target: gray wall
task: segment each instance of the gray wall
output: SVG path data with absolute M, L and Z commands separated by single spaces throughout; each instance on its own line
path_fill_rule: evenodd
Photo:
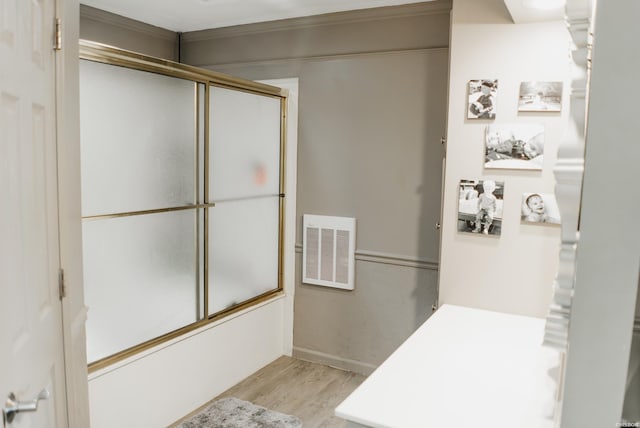
M 396 7 L 380 8 L 185 33 L 180 50 L 182 62 L 250 79 L 299 77 L 299 137 L 298 148 L 297 243 L 302 244 L 301 217 L 305 213 L 357 217 L 356 283 L 354 292 L 301 284 L 301 252 L 297 253 L 294 341 L 294 355 L 369 374 L 430 315 L 437 296 L 439 240 L 435 224 L 439 221 L 443 149 L 439 139 L 445 135 L 450 1 L 436 1 Z M 176 60 L 178 52 L 175 33 L 85 6 L 81 10 L 81 37 L 162 58 Z
M 439 220 L 443 147 L 439 139 L 445 135 L 450 1 L 334 14 L 275 22 L 185 33 L 182 48 L 183 62 L 250 79 L 299 77 L 299 133 L 298 150 L 297 243 L 302 244 L 301 217 L 304 213 L 357 217 L 356 285 L 354 292 L 301 284 L 301 253 L 297 253 L 297 262 L 294 328 L 294 355 L 366 373 L 376 367 L 429 316 L 437 295 L 438 233 L 434 225 Z
M 89 40 L 106 44 L 156 57 L 177 61 L 178 57 L 178 35 L 174 32 L 97 9 L 84 5 L 80 5 L 80 39 Z

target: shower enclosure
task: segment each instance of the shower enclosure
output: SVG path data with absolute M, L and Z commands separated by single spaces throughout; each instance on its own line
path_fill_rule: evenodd
M 100 368 L 282 292 L 282 257 L 286 92 L 278 88 L 88 42 L 82 42 L 80 68 L 81 140 L 83 242 L 85 301 L 89 308 L 87 324 L 87 348 L 90 371 Z

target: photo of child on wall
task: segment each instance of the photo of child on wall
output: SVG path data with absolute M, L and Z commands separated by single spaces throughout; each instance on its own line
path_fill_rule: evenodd
M 458 231 L 463 232 L 499 236 L 501 232 L 504 186 L 503 182 L 491 180 L 461 180 L 459 187 Z
M 543 166 L 544 138 L 544 126 L 540 124 L 503 124 L 499 125 L 488 125 L 486 129 L 485 140 L 485 168 L 520 169 L 525 169 L 540 170 Z
M 536 193 L 524 193 L 522 200 L 521 222 L 526 223 L 537 223 L 560 224 L 560 213 L 554 194 Z
M 490 80 L 484 79 L 486 80 L 473 80 L 469 81 L 468 88 L 469 93 L 468 97 L 467 118 L 470 119 L 495 119 L 496 115 L 496 102 L 498 81 L 496 79 Z

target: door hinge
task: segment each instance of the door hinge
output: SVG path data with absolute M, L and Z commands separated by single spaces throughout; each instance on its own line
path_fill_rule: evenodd
M 56 17 L 55 21 L 55 25 L 54 46 L 54 50 L 61 50 L 62 48 L 62 34 L 61 19 Z
M 59 282 L 59 297 L 61 301 L 65 296 L 66 298 L 66 289 L 64 277 L 64 271 L 61 267 L 59 270 L 59 274 L 58 278 Z

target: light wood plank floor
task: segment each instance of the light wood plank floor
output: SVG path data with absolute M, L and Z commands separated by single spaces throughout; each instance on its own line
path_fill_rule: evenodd
M 235 397 L 277 411 L 299 417 L 303 423 L 303 428 L 344 428 L 345 421 L 334 415 L 334 409 L 358 386 L 364 381 L 365 376 L 314 363 L 283 356 L 212 400 L 228 397 Z M 209 405 L 208 403 L 181 420 L 186 419 Z

